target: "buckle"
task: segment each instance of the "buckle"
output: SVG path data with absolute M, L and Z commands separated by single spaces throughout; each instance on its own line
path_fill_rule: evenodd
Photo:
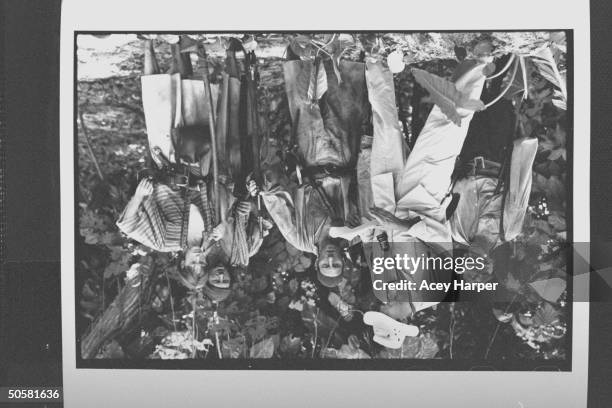
M 477 170 L 480 169 L 484 169 L 485 167 L 485 161 L 483 156 L 478 156 L 473 158 L 470 162 L 468 162 L 469 167 L 468 176 L 472 176 L 472 177 L 477 175 Z

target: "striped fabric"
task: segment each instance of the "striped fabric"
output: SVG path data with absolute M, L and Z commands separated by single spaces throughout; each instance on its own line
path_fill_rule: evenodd
M 204 223 L 205 231 L 209 231 L 216 225 L 213 207 L 208 197 L 208 189 L 204 184 L 200 191 L 188 191 L 187 204 L 184 198 L 184 190 L 175 191 L 165 184 L 155 182 L 153 194 L 144 198 L 140 204 L 137 213 L 132 216 L 128 216 L 125 210 L 120 216 L 116 226 L 130 238 L 157 251 L 166 252 L 178 251 L 184 248 L 186 244 L 186 233 L 184 225 L 188 225 L 189 209 L 189 203 L 193 203 L 200 210 Z
M 231 246 L 230 259 L 230 265 L 240 265 L 244 266 L 248 265 L 249 257 L 249 244 L 247 241 L 247 225 L 249 216 L 239 215 L 234 218 L 233 238 L 232 236 L 233 245 Z

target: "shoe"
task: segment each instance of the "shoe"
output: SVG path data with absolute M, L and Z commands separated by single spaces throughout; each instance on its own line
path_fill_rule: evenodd
M 373 340 L 378 343 L 388 348 L 395 349 L 401 348 L 405 338 L 407 336 L 413 337 L 419 335 L 419 329 L 417 326 L 409 325 L 399 322 L 388 316 L 382 313 L 373 311 L 369 311 L 364 314 L 363 319 L 364 323 L 373 326 L 374 332 Z

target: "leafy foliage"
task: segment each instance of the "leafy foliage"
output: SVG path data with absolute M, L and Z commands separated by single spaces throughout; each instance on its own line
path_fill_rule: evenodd
M 545 47 L 538 50 L 531 54 L 531 58 L 539 73 L 555 87 L 552 103 L 560 109 L 566 110 L 567 96 L 566 79 L 558 69 L 557 64 L 549 47 Z

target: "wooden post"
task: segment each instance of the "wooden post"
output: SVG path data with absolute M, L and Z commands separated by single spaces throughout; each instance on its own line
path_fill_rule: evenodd
M 93 322 L 89 330 L 81 339 L 81 358 L 86 359 L 94 358 L 104 343 L 122 334 L 127 333 L 136 328 L 150 309 L 150 302 L 153 292 L 154 280 L 153 261 L 141 265 L 141 272 L 139 276 L 140 283 L 137 287 L 133 282 L 127 282 L 110 305 L 97 320 Z

